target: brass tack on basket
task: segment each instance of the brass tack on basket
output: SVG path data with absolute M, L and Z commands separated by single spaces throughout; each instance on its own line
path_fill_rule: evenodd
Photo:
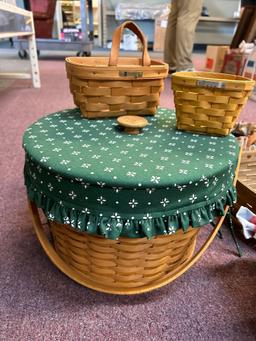
M 140 116 L 130 115 L 124 115 L 126 116 L 121 116 L 117 118 L 117 122 L 118 122 L 120 126 L 124 127 L 124 130 L 126 133 L 135 135 L 140 133 L 142 128 L 148 125 L 148 120 Z

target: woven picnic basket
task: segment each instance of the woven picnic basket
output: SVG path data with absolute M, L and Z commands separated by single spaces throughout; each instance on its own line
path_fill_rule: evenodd
M 143 238 L 133 238 L 121 237 L 117 240 L 106 239 L 102 236 L 75 231 L 70 225 L 59 223 L 55 221 L 47 221 L 53 239 L 50 241 L 42 223 L 38 208 L 33 202 L 29 201 L 29 205 L 36 234 L 44 250 L 53 263 L 63 272 L 78 283 L 95 290 L 108 293 L 124 295 L 137 294 L 150 291 L 161 287 L 171 282 L 183 274 L 199 259 L 209 246 L 215 237 L 224 220 L 225 214 L 220 218 L 204 243 L 194 252 L 200 228 L 189 228 L 185 233 L 181 228 L 175 234 L 155 236 L 151 239 Z M 225 209 L 226 215 L 228 209 L 228 205 Z
M 177 128 L 181 130 L 192 132 L 209 134 L 223 136 L 228 135 L 231 131 L 242 108 L 247 101 L 255 83 L 253 80 L 240 76 L 219 73 L 203 72 L 178 72 L 172 75 L 172 88 L 174 92 L 174 98 L 176 110 L 177 124 Z
M 223 223 L 230 206 L 225 207 L 223 216 L 216 219 L 214 228 L 210 230 L 207 239 L 196 247 L 199 232 L 201 228 L 189 227 L 186 232 L 181 228 L 174 233 L 154 236 L 153 239 L 120 237 L 116 240 L 108 239 L 103 236 L 91 234 L 73 229 L 69 224 L 61 224 L 55 221 L 48 220 L 51 238 L 50 242 L 42 222 L 42 217 L 36 204 L 29 200 L 29 206 L 36 234 L 44 250 L 53 263 L 64 273 L 77 282 L 85 286 L 98 291 L 114 294 L 126 295 L 144 293 L 161 287 L 173 281 L 184 273 L 195 264 L 211 244 Z M 240 155 L 233 184 L 236 185 L 240 161 Z
M 168 65 L 160 61 L 155 60 L 151 60 L 147 50 L 147 39 L 141 30 L 132 21 L 127 21 L 118 27 L 113 34 L 112 47 L 109 57 L 70 57 L 66 58 L 66 66 L 67 76 L 69 80 L 70 90 L 73 95 L 74 102 L 80 109 L 83 115 L 87 118 L 115 117 L 123 115 L 155 115 L 158 106 L 160 93 L 164 85 L 164 78 L 166 78 L 168 71 Z M 119 57 L 120 42 L 125 28 L 129 29 L 136 34 L 141 41 L 142 45 L 142 58 L 134 57 Z

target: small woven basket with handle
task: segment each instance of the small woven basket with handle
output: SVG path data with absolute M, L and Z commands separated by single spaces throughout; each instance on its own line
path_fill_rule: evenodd
M 71 93 L 73 94 L 74 102 L 80 109 L 83 115 L 87 118 L 115 117 L 123 115 L 155 115 L 158 106 L 160 93 L 164 86 L 163 82 L 167 75 L 168 71 L 168 65 L 160 61 L 150 59 L 147 49 L 147 39 L 141 30 L 132 21 L 127 21 L 118 27 L 113 34 L 112 46 L 109 58 L 107 57 L 70 57 L 66 58 L 66 69 L 69 80 Z M 142 58 L 132 57 L 119 57 L 119 49 L 123 31 L 126 27 L 136 34 L 141 41 L 143 50 L 142 53 Z
M 174 92 L 174 96 L 177 120 L 177 128 L 185 131 L 223 136 L 228 135 L 231 131 L 241 110 L 248 99 L 254 85 L 254 81 L 250 79 L 240 76 L 219 73 L 203 72 L 178 72 L 172 75 L 172 88 Z

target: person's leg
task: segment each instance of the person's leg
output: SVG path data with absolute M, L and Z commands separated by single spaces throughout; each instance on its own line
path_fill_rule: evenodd
M 171 3 L 171 11 L 169 15 L 165 38 L 164 55 L 164 61 L 169 65 L 170 69 L 176 69 L 176 53 L 175 49 L 176 41 L 176 34 L 177 14 L 178 14 L 177 7 L 177 0 L 173 0 Z
M 177 67 L 177 71 L 193 68 L 192 55 L 196 25 L 197 25 L 201 12 L 202 8 L 203 0 L 179 0 L 177 6 L 178 4 L 178 15 L 176 31 L 176 51 Z

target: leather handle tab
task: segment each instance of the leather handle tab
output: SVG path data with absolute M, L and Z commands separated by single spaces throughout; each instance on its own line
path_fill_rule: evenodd
M 142 44 L 143 48 L 142 55 L 142 65 L 145 66 L 150 66 L 151 64 L 151 60 L 147 50 L 147 39 L 143 32 L 140 29 L 134 22 L 130 21 L 126 21 L 118 27 L 116 29 L 114 32 L 112 40 L 112 45 L 109 60 L 109 66 L 117 66 L 118 63 L 120 44 L 123 33 L 123 30 L 126 28 L 130 29 L 133 33 L 135 33 L 140 40 Z

